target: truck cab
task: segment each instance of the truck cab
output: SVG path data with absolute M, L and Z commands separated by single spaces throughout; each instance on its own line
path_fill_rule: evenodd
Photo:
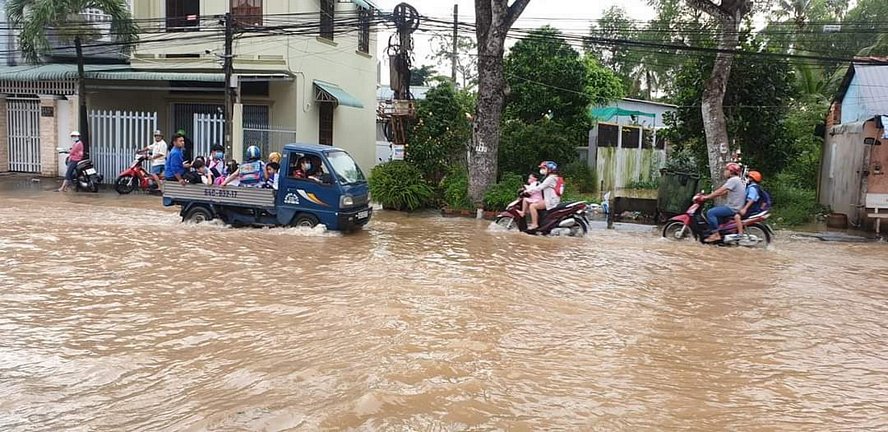
M 369 222 L 372 212 L 369 202 L 369 186 L 362 171 L 348 153 L 338 148 L 312 144 L 289 144 L 283 147 L 277 190 L 229 186 L 180 185 L 172 183 L 165 184 L 163 201 L 165 206 L 181 205 L 182 220 L 198 222 L 217 218 L 234 226 L 288 226 L 313 227 L 322 223 L 328 230 L 349 231 L 357 229 Z

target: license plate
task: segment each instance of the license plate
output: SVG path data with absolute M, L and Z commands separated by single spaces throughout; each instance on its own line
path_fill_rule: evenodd
M 357 219 L 363 219 L 369 217 L 369 211 L 360 211 L 356 216 Z
M 96 170 L 92 168 L 89 168 L 85 170 L 85 173 L 88 175 L 94 175 L 98 172 Z

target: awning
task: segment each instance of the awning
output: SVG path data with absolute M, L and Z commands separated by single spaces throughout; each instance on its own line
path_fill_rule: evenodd
M 315 100 L 318 102 L 324 102 L 337 104 L 357 108 L 364 108 L 363 104 L 355 97 L 351 95 L 335 84 L 324 82 L 325 81 L 314 80 L 313 83 L 315 87 Z
M 627 110 L 617 107 L 599 107 L 597 108 L 591 108 L 589 112 L 590 115 L 597 120 L 602 121 L 608 121 L 617 116 L 638 116 L 643 117 L 656 118 L 656 114 L 639 111 Z
M 379 8 L 370 0 L 352 0 L 352 4 L 353 3 L 357 6 L 364 9 L 374 9 L 378 10 Z
M 206 82 L 224 82 L 224 74 L 220 72 L 155 71 L 132 68 L 128 65 L 86 65 L 83 70 L 87 79 L 95 80 L 150 81 L 183 81 Z M 32 82 L 39 81 L 57 81 L 74 80 L 78 78 L 77 66 L 73 64 L 43 64 L 0 67 L 0 80 Z M 235 73 L 242 81 L 256 81 L 293 80 L 292 75 L 286 72 L 269 71 L 269 72 L 251 72 Z

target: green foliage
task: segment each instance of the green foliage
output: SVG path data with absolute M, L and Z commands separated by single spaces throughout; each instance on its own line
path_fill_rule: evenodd
M 590 96 L 585 92 L 587 75 L 586 68 L 578 53 L 563 38 L 559 30 L 546 26 L 531 32 L 529 36 L 517 42 L 511 49 L 504 63 L 506 79 L 510 90 L 507 99 L 506 118 L 520 120 L 526 123 L 536 123 L 546 116 L 557 122 L 568 131 L 567 138 L 573 141 L 580 141 L 586 134 L 591 123 L 586 111 L 591 101 Z
M 678 173 L 686 173 L 691 174 L 696 173 L 700 173 L 700 167 L 691 149 L 687 147 L 680 147 L 672 150 L 668 157 L 664 167 L 666 170 Z
M 453 170 L 443 179 L 442 184 L 445 205 L 451 209 L 470 209 L 474 208 L 468 193 L 468 175 L 466 170 L 461 168 Z
M 405 161 L 394 161 L 378 165 L 372 169 L 369 181 L 370 192 L 374 200 L 382 204 L 384 208 L 412 211 L 428 206 L 434 195 L 433 189 L 425 182 L 419 169 Z
M 467 146 L 471 141 L 472 125 L 465 115 L 474 109 L 474 96 L 466 92 L 456 90 L 450 82 L 443 82 L 427 92 L 425 100 L 419 102 L 417 109 L 417 121 L 412 131 L 406 157 L 407 161 L 419 168 L 426 180 L 432 184 L 437 184 L 452 167 L 464 165 Z
M 558 122 L 545 120 L 537 123 L 528 124 L 518 121 L 510 121 L 505 124 L 499 148 L 499 168 L 501 173 L 528 173 L 537 171 L 539 163 L 544 160 L 553 160 L 561 165 L 565 165 L 577 159 L 576 144 Z
M 95 0 L 91 1 L 75 0 L 8 0 L 6 4 L 6 13 L 11 25 L 21 29 L 18 37 L 22 55 L 29 63 L 38 63 L 41 55 L 48 54 L 52 48 L 48 38 L 47 29 L 51 28 L 65 40 L 72 41 L 77 37 L 86 42 L 101 36 L 98 28 L 86 22 L 80 14 L 87 8 L 97 8 L 111 16 L 110 34 L 114 36 L 115 42 L 119 43 L 122 53 L 129 53 L 138 39 L 139 29 L 133 20 L 127 2 L 123 0 Z
M 624 87 L 619 77 L 609 69 L 603 67 L 593 55 L 587 54 L 583 57 L 583 61 L 586 71 L 586 78 L 585 91 L 589 97 L 592 104 L 598 106 L 602 106 L 619 99 L 625 95 Z
M 660 184 L 659 177 L 649 180 L 636 180 L 629 182 L 626 186 L 627 189 L 632 189 L 653 190 L 658 189 Z
M 578 160 L 565 165 L 561 172 L 565 180 L 566 185 L 572 185 L 571 188 L 577 192 L 586 194 L 595 193 L 598 189 L 598 183 L 595 171 L 591 169 L 585 161 Z
M 525 183 L 524 179 L 520 176 L 516 174 L 506 174 L 500 181 L 488 188 L 484 195 L 484 208 L 489 211 L 495 211 L 504 210 L 506 206 L 517 198 L 517 192 L 522 188 Z
M 437 75 L 437 71 L 434 68 L 434 66 L 428 65 L 424 65 L 418 68 L 411 68 L 410 73 L 410 86 L 424 86 L 429 84 L 434 76 Z
M 763 186 L 771 196 L 773 204 L 772 217 L 769 221 L 787 226 L 795 226 L 812 222 L 817 214 L 824 212 L 824 208 L 816 201 L 816 189 L 808 187 L 799 187 L 791 175 L 781 174 L 771 181 L 765 179 Z

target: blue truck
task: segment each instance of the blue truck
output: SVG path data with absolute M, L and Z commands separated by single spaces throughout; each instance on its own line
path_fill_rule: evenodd
M 217 219 L 233 226 L 282 226 L 313 227 L 322 223 L 328 230 L 343 231 L 353 231 L 367 224 L 372 216 L 369 195 L 369 188 L 365 175 L 348 153 L 341 149 L 328 146 L 309 144 L 287 144 L 283 149 L 277 190 L 271 189 L 239 187 L 230 185 L 225 187 L 190 184 L 184 186 L 168 181 L 163 190 L 163 206 L 181 206 L 180 214 L 183 220 L 197 223 Z M 310 176 L 301 169 L 302 164 L 307 161 L 314 167 Z

